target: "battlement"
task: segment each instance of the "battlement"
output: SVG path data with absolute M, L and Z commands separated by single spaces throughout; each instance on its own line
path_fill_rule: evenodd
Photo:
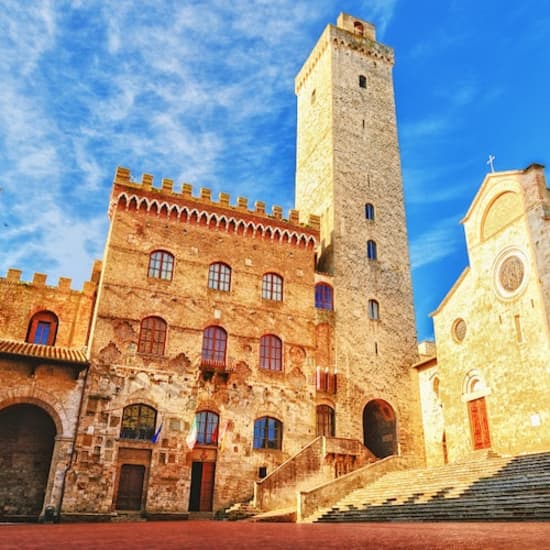
M 23 284 L 29 287 L 57 289 L 63 292 L 80 292 L 86 295 L 90 295 L 94 293 L 97 287 L 102 266 L 102 261 L 96 260 L 93 266 L 91 280 L 84 282 L 82 289 L 79 291 L 71 288 L 72 279 L 65 277 L 59 277 L 58 282 L 56 286 L 50 285 L 46 285 L 47 278 L 47 274 L 37 272 L 33 274 L 32 282 L 21 281 L 22 270 L 14 268 L 9 268 L 5 277 L 0 277 L 0 283 L 17 284 Z
M 356 35 L 365 37 L 373 41 L 376 41 L 376 37 L 375 26 L 371 23 L 345 13 L 341 12 L 337 19 L 337 27 L 345 30 Z
M 295 93 L 298 94 L 303 85 L 317 64 L 327 46 L 331 43 L 356 51 L 362 55 L 394 65 L 394 54 L 393 49 L 376 41 L 375 25 L 344 13 L 340 13 L 336 26 L 328 24 L 310 55 L 295 78 Z
M 298 210 L 291 209 L 287 219 L 283 217 L 283 207 L 273 205 L 270 214 L 266 212 L 266 204 L 261 201 L 255 201 L 253 209 L 249 209 L 247 197 L 238 197 L 235 205 L 231 205 L 231 199 L 229 194 L 223 192 L 219 193 L 217 202 L 212 199 L 212 190 L 205 188 L 200 188 L 198 197 L 193 195 L 193 186 L 187 183 L 183 183 L 179 192 L 174 190 L 174 183 L 172 179 L 162 178 L 160 187 L 153 187 L 153 176 L 149 174 L 143 174 L 140 182 L 132 181 L 129 168 L 117 167 L 113 184 L 113 192 L 110 210 L 110 216 L 114 208 L 120 208 L 122 203 L 124 208 L 148 211 L 171 218 L 190 218 L 194 215 L 197 219 L 201 219 L 204 214 L 210 221 L 211 214 L 218 218 L 235 219 L 248 222 L 252 220 L 261 225 L 276 225 L 293 232 L 307 233 L 309 235 L 318 233 L 320 229 L 320 217 L 315 215 L 310 215 L 307 224 L 300 223 Z

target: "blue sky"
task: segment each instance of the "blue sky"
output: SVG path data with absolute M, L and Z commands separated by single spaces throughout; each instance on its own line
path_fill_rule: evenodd
M 495 0 L 382 0 L 305 2 L 300 0 L 98 1 L 0 0 L 0 126 L 0 275 L 12 267 L 23 269 L 23 280 L 31 280 L 35 270 L 49 274 L 48 284 L 56 284 L 59 276 L 73 277 L 73 289 L 88 278 L 93 259 L 101 258 L 108 224 L 107 207 L 113 174 L 117 165 L 128 167 L 136 179 L 144 172 L 153 174 L 157 183 L 164 177 L 231 194 L 233 202 L 238 195 L 291 209 L 294 199 L 295 141 L 294 77 L 327 23 L 334 23 L 340 10 L 373 22 L 377 26 L 378 40 L 396 49 L 394 77 L 419 339 L 430 338 L 433 328 L 427 314 L 435 309 L 468 262 L 460 221 L 488 170 L 487 156 L 494 153 L 496 170 L 522 169 L 533 162 L 550 164 L 550 1 L 503 2 Z

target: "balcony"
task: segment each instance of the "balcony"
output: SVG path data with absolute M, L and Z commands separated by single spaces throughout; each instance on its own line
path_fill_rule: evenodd
M 212 379 L 215 375 L 225 381 L 227 380 L 229 373 L 226 363 L 225 359 L 220 360 L 202 357 L 199 368 L 203 374 L 204 380 L 208 380 Z

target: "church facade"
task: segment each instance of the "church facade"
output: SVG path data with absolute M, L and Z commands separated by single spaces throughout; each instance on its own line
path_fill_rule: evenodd
M 0 451 L 0 518 L 39 516 L 49 505 L 60 515 L 109 518 L 129 510 L 155 517 L 217 511 L 252 497 L 254 482 L 266 478 L 320 436 L 334 442 L 319 467 L 329 479 L 393 454 L 408 457 L 412 466 L 459 460 L 475 449 L 493 448 L 502 454 L 548 449 L 548 334 L 550 286 L 549 200 L 542 167 L 488 176 L 465 219 L 471 264 L 433 316 L 438 350 L 417 348 L 392 78 L 393 50 L 377 42 L 373 25 L 342 13 L 335 25 L 328 25 L 295 80 L 298 102 L 296 208 L 284 216 L 280 207 L 219 195 L 165 179 L 157 183 L 146 173 L 138 182 L 125 167 L 116 169 L 109 206 L 110 228 L 102 262 L 95 262 L 90 282 L 77 292 L 65 278 L 52 288 L 41 273 L 25 284 L 16 269 L 0 280 L 0 439 L 6 443 Z M 514 433 L 510 433 L 510 413 L 504 405 L 512 400 L 525 403 L 513 409 Z M 486 331 L 506 338 L 506 354 L 499 354 L 505 342 L 488 341 Z
M 470 263 L 432 316 L 437 346 L 437 358 L 427 357 L 418 365 L 425 420 L 426 454 L 429 464 L 464 459 L 473 450 L 491 449 L 504 456 L 548 450 L 550 443 L 549 418 L 550 372 L 549 362 L 550 352 L 549 324 L 550 318 L 550 191 L 547 186 L 542 166 L 534 164 L 523 170 L 492 173 L 487 175 L 463 220 Z

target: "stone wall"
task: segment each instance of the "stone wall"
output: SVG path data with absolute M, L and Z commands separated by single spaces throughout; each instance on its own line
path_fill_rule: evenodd
M 314 307 L 314 242 L 318 236 L 317 229 L 236 207 L 148 189 L 142 185 L 114 183 L 112 220 L 93 331 L 92 362 L 77 442 L 78 458 L 72 471 L 73 480 L 64 500 L 66 511 L 107 512 L 114 510 L 122 447 L 151 451 L 144 509 L 149 512 L 176 512 L 188 509 L 192 461 L 216 461 L 214 510 L 250 496 L 260 467 L 271 471 L 316 436 L 315 408 L 319 400 L 314 383 L 317 313 Z M 157 410 L 157 425 L 163 424 L 158 442 L 125 440 L 119 436 L 124 406 L 145 403 Z M 228 334 L 226 370 L 220 373 L 205 373 L 200 364 L 204 328 L 221 325 Z M 209 410 L 219 414 L 220 445 L 188 448 L 186 441 L 196 411 Z M 162 356 L 137 352 L 141 319 L 151 315 L 162 317 L 168 325 L 165 348 Z M 254 420 L 267 415 L 283 422 L 282 450 L 253 449 Z M 283 342 L 283 369 L 279 372 L 259 368 L 260 336 L 275 333 Z M 147 277 L 150 252 L 159 249 L 168 251 L 176 258 L 172 280 Z M 232 267 L 230 292 L 208 289 L 208 269 L 212 262 L 222 262 Z M 275 272 L 284 278 L 283 301 L 261 299 L 262 274 Z M 133 209 L 130 195 L 147 199 L 150 206 L 154 197 L 179 210 L 176 219 L 158 214 L 158 210 Z M 329 340 L 331 320 L 324 315 L 322 324 L 329 327 Z M 201 223 L 203 212 L 210 221 Z M 238 229 L 243 219 L 248 228 Z M 187 214 L 197 207 L 197 216 Z
M 543 284 L 550 267 L 547 260 L 550 243 L 544 204 L 547 197 L 542 168 L 535 166 L 522 171 L 497 173 L 488 175 L 464 220 L 470 264 L 434 314 L 434 325 L 437 344 L 441 399 L 444 413 L 449 458 L 452 462 L 466 456 L 474 447 L 474 437 L 469 416 L 472 401 L 481 400 L 485 402 L 490 447 L 504 455 L 548 449 L 550 413 L 547 399 L 550 386 L 548 363 L 550 344 L 548 325 L 548 305 Z
M 86 282 L 82 291 L 70 289 L 70 279 L 61 278 L 57 287 L 46 285 L 46 275 L 35 274 L 32 282 L 21 281 L 21 270 L 11 269 L 5 278 L 0 278 L 0 345 L 0 413 L 9 426 L 3 426 L 8 432 L 3 432 L 2 472 L 10 482 L 0 482 L 0 515 L 10 516 L 19 515 L 36 517 L 47 504 L 58 510 L 61 500 L 65 474 L 72 455 L 73 444 L 87 364 L 84 351 L 87 344 L 97 281 L 101 267 L 98 262 L 94 267 L 91 281 Z M 41 346 L 25 342 L 32 316 L 43 309 L 56 313 L 58 324 L 55 346 Z M 41 422 L 54 427 L 44 441 L 44 431 L 40 428 Z M 9 491 L 15 479 L 20 492 Z
M 398 419 L 395 447 L 401 452 L 414 454 L 423 461 L 422 431 L 417 388 L 409 367 L 417 360 L 414 313 L 392 80 L 393 50 L 375 41 L 371 24 L 342 14 L 336 26 L 328 26 L 297 77 L 298 117 L 296 203 L 301 212 L 317 214 L 321 217 L 322 250 L 318 259 L 318 270 L 332 273 L 335 292 L 335 330 L 336 368 L 345 381 L 338 396 L 338 407 L 348 420 L 337 428 L 337 436 L 363 439 L 363 411 L 368 402 L 377 398 L 389 404 Z M 368 319 L 369 299 L 379 303 L 379 319 Z M 367 259 L 367 240 L 377 243 L 377 259 Z M 365 219 L 365 203 L 374 205 L 374 220 Z M 365 87 L 360 86 L 359 77 L 365 77 Z

